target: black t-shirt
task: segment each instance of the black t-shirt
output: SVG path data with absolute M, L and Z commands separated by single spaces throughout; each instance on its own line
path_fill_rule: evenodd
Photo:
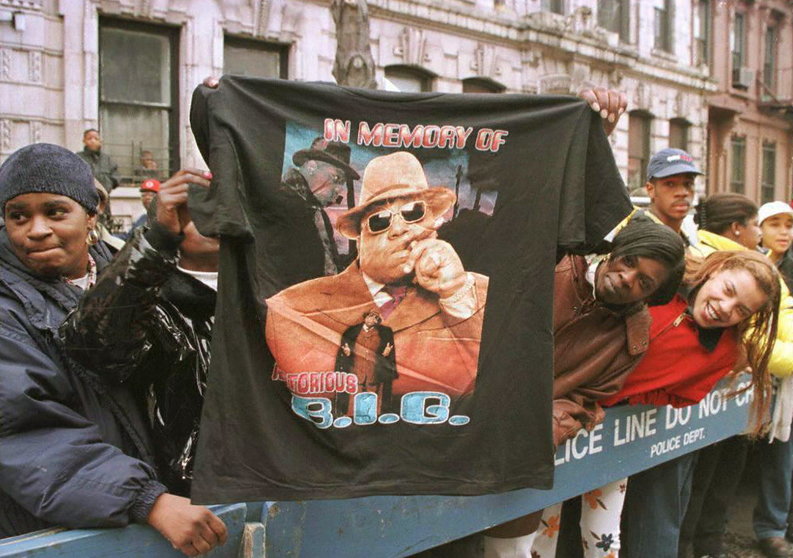
M 584 251 L 596 244 L 632 209 L 598 116 L 576 98 L 515 95 L 404 94 L 283 81 L 224 77 L 217 89 L 198 87 L 192 100 L 191 123 L 200 148 L 214 176 L 209 192 L 191 191 L 191 209 L 201 232 L 222 236 L 218 301 L 209 385 L 203 415 L 192 496 L 196 502 L 337 498 L 390 494 L 476 495 L 526 487 L 551 488 L 553 476 L 553 448 L 551 434 L 553 276 L 558 250 Z M 335 260 L 328 258 L 328 223 L 333 237 Z M 343 262 L 329 270 L 329 260 Z

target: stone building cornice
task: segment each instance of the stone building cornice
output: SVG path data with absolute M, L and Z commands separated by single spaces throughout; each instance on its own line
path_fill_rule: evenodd
M 603 66 L 627 76 L 645 77 L 651 74 L 655 80 L 698 91 L 715 92 L 718 86 L 704 71 L 688 66 L 681 66 L 660 58 L 647 58 L 640 56 L 637 50 L 631 46 L 608 44 L 608 34 L 597 28 L 574 32 L 572 16 L 564 17 L 544 12 L 537 12 L 524 16 L 479 10 L 472 6 L 463 6 L 437 0 L 368 0 L 371 17 L 401 24 L 412 23 L 419 25 L 425 30 L 456 34 L 468 38 L 476 38 L 524 52 L 536 50 L 558 59 L 573 58 L 596 67 Z M 327 1 L 316 2 L 325 5 Z
M 44 0 L 0 0 L 0 8 L 5 8 L 24 9 L 34 11 L 38 11 L 42 10 L 43 6 Z

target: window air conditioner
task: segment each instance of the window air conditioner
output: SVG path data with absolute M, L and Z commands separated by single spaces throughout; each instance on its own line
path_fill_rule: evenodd
M 741 67 L 733 69 L 733 87 L 747 89 L 754 83 L 755 77 L 755 72 L 753 69 L 745 67 Z

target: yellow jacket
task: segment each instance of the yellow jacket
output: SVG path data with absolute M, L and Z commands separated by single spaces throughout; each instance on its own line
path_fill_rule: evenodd
M 790 376 L 793 372 L 793 299 L 784 281 L 780 277 L 780 285 L 781 291 L 777 337 L 769 364 L 769 373 L 780 378 Z M 698 230 L 699 250 L 706 256 L 714 251 L 725 250 L 745 250 L 745 247 L 723 236 L 708 231 Z

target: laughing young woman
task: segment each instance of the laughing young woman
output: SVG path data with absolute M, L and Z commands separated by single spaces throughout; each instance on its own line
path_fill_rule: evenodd
M 651 309 L 653 320 L 650 336 L 650 346 L 644 359 L 628 377 L 621 391 L 603 402 L 604 406 L 620 403 L 683 406 L 696 404 L 727 374 L 747 363 L 751 369 L 751 382 L 754 393 L 753 423 L 760 429 L 770 402 L 770 380 L 768 365 L 772 350 L 777 329 L 780 292 L 779 276 L 773 264 L 761 254 L 748 251 L 720 251 L 712 254 L 700 263 L 694 261 L 687 271 L 684 290 L 669 304 Z M 691 473 L 694 463 L 693 454 L 686 455 L 633 476 L 628 483 L 623 521 L 622 557 L 652 556 L 660 558 L 677 556 L 679 531 L 691 486 Z
M 746 360 L 752 366 L 755 395 L 755 421 L 758 425 L 769 404 L 770 382 L 767 367 L 773 345 L 763 340 L 774 339 L 777 328 L 780 287 L 778 275 L 772 264 L 762 254 L 745 251 L 714 252 L 704 260 L 690 259 L 683 287 L 670 303 L 648 309 L 652 318 L 648 349 L 643 359 L 627 377 L 620 391 L 600 401 L 604 407 L 621 403 L 684 406 L 695 404 L 709 392 L 717 381 L 734 369 L 739 361 Z M 625 480 L 614 482 L 593 492 L 605 508 L 587 516 L 588 528 L 581 533 L 586 540 L 584 555 L 588 558 L 612 556 L 666 558 L 677 557 L 678 535 L 690 484 L 691 463 L 688 455 L 630 477 L 626 499 Z M 543 558 L 556 555 L 555 529 L 542 529 L 534 543 L 532 556 Z M 621 541 L 620 518 L 624 498 L 628 525 Z M 549 515 L 542 518 L 546 523 L 559 521 Z
M 778 331 L 768 369 L 775 378 L 776 395 L 769 425 L 767 442 L 757 444 L 756 448 L 763 463 L 758 479 L 759 497 L 754 516 L 754 525 L 761 548 L 766 555 L 788 554 L 787 544 L 783 538 L 787 524 L 787 512 L 791 498 L 790 473 L 793 463 L 789 440 L 793 401 L 793 302 L 785 285 L 781 284 L 782 294 L 778 322 Z M 689 546 L 695 556 L 722 555 L 730 505 L 742 475 L 750 444 L 747 436 L 737 435 L 708 446 L 698 451 L 693 476 L 691 495 L 680 535 L 680 556 L 690 554 Z M 760 213 L 756 204 L 744 195 L 733 193 L 717 193 L 700 200 L 694 219 L 699 227 L 698 234 L 701 246 L 715 250 L 757 250 L 762 236 L 759 222 L 780 211 L 793 222 L 791 206 L 780 202 L 764 205 Z M 783 270 L 777 262 L 777 269 Z

